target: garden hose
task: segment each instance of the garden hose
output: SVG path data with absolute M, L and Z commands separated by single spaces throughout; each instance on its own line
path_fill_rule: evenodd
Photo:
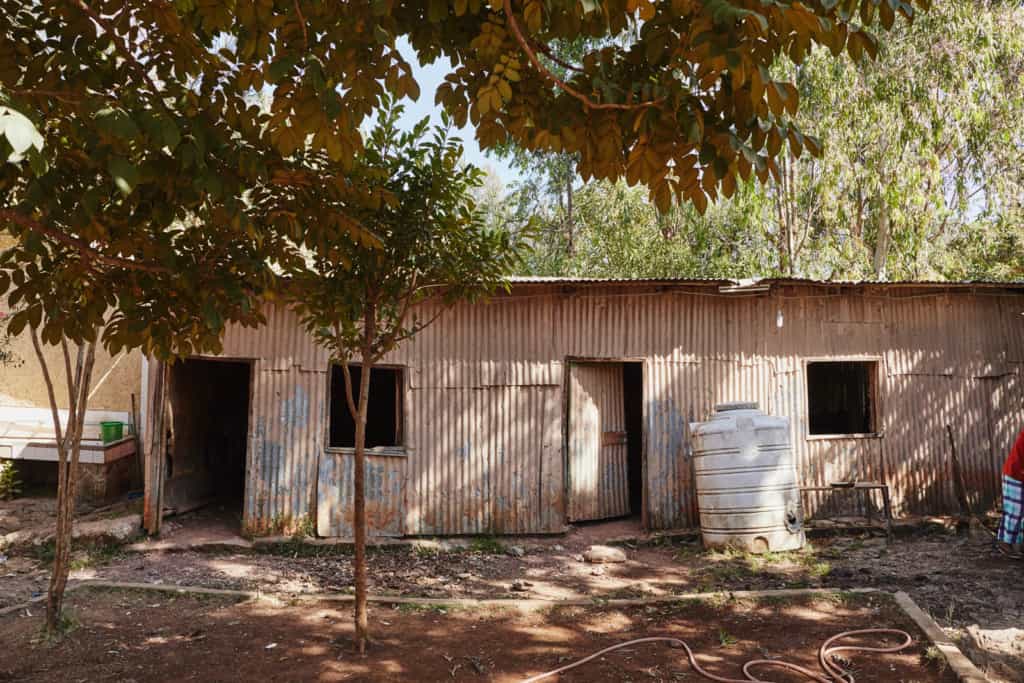
M 772 683 L 754 676 L 751 669 L 771 667 L 780 668 L 798 673 L 817 683 L 854 683 L 854 677 L 832 661 L 832 656 L 840 652 L 867 652 L 879 654 L 899 652 L 912 644 L 912 636 L 905 631 L 894 629 L 862 629 L 842 632 L 826 640 L 819 649 L 818 658 L 824 673 L 816 672 L 799 665 L 779 660 L 759 659 L 746 662 L 742 669 L 744 679 L 727 678 L 713 674 L 703 669 L 698 663 L 695 655 L 686 642 L 677 638 L 666 636 L 645 637 L 617 644 L 599 651 L 584 658 L 561 667 L 526 679 L 521 683 L 534 683 L 580 666 L 612 651 L 644 643 L 665 642 L 683 648 L 694 671 L 705 678 L 722 683 Z M 905 639 L 898 645 L 890 647 L 876 647 L 849 645 L 833 645 L 838 641 L 849 637 L 869 635 L 900 635 Z

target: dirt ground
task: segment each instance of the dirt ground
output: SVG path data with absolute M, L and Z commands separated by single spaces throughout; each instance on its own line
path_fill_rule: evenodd
M 816 654 L 821 642 L 839 631 L 880 626 L 907 629 L 916 639 L 911 647 L 902 653 L 883 655 L 852 654 L 842 662 L 861 681 L 953 683 L 956 679 L 927 648 L 910 620 L 886 596 L 839 594 L 802 600 L 728 601 L 687 600 L 637 608 L 563 607 L 525 613 L 511 609 L 416 609 L 373 606 L 370 614 L 376 638 L 366 658 L 353 653 L 348 609 L 336 604 L 275 605 L 264 601 L 238 603 L 221 598 L 161 595 L 146 592 L 81 590 L 69 600 L 74 627 L 61 641 L 49 642 L 39 638 L 39 616 L 0 619 L 0 680 L 37 681 L 263 680 L 390 681 L 490 680 L 511 682 L 548 670 L 624 640 L 658 634 L 686 639 L 712 674 L 738 676 L 743 663 L 754 658 L 781 658 L 817 670 Z M 639 645 L 608 654 L 557 679 L 567 681 L 698 681 L 680 649 L 655 644 Z M 805 679 L 772 671 L 772 679 L 783 683 Z M 896 644 L 893 638 L 854 644 Z
M 406 545 L 373 549 L 370 554 L 370 589 L 373 594 L 444 598 L 457 597 L 562 599 L 661 596 L 695 592 L 803 587 L 870 588 L 905 591 L 943 627 L 994 681 L 1024 681 L 1024 563 L 992 557 L 985 539 L 971 539 L 937 527 L 900 537 L 890 544 L 877 535 L 851 535 L 815 540 L 802 552 L 759 556 L 730 552 L 705 552 L 695 540 L 620 546 L 628 558 L 621 564 L 591 565 L 580 556 L 590 544 L 629 529 L 629 521 L 608 527 L 581 527 L 564 536 L 535 539 L 467 539 L 411 547 Z M 173 552 L 158 550 L 127 552 L 121 547 L 99 546 L 76 552 L 72 580 L 99 579 L 256 590 L 285 594 L 351 591 L 351 561 L 347 548 L 283 543 L 272 547 Z M 46 589 L 46 546 L 0 563 L 0 606 L 23 601 Z

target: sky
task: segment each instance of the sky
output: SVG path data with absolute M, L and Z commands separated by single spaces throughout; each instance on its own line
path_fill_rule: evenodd
M 410 128 L 425 116 L 430 116 L 432 124 L 440 124 L 440 107 L 434 104 L 434 93 L 451 69 L 451 62 L 443 56 L 430 65 L 420 65 L 414 51 L 404 38 L 398 41 L 398 48 L 401 54 L 413 66 L 413 75 L 420 87 L 421 94 L 417 101 L 404 100 L 405 110 L 402 122 L 405 127 Z M 505 161 L 488 155 L 480 149 L 475 137 L 475 130 L 468 122 L 465 127 L 458 129 L 457 135 L 463 142 L 466 160 L 476 166 L 498 177 L 505 188 L 520 177 Z

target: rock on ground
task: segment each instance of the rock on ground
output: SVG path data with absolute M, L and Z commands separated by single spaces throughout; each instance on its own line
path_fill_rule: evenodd
M 609 563 L 619 563 L 624 562 L 628 559 L 625 554 L 621 549 L 609 546 L 599 545 L 592 545 L 582 554 L 585 561 L 596 564 Z

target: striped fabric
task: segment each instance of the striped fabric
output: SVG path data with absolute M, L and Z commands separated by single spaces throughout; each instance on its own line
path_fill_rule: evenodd
M 1020 543 L 1024 534 L 1022 527 L 1022 516 L 1024 516 L 1024 483 L 1004 474 L 1002 479 L 1003 485 L 1003 512 L 997 534 L 998 541 L 1012 545 Z

